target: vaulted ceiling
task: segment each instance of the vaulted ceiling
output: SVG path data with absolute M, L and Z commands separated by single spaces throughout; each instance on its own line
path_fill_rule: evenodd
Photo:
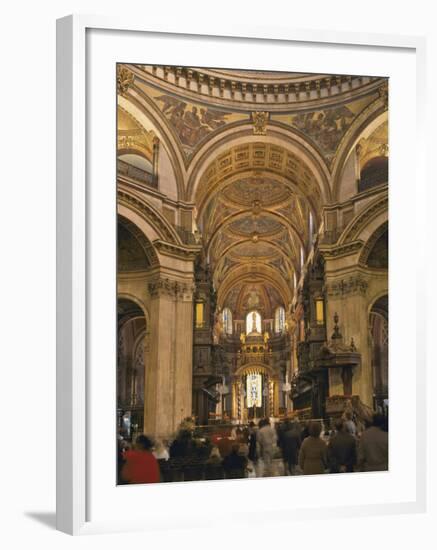
M 167 133 L 180 161 L 179 173 L 186 190 L 186 198 L 193 203 L 196 223 L 201 233 L 205 257 L 211 268 L 220 308 L 227 306 L 239 315 L 255 304 L 266 315 L 271 316 L 277 304 L 287 306 L 293 297 L 295 281 L 300 275 L 302 259 L 310 249 L 312 236 L 321 222 L 323 206 L 329 199 L 329 179 L 338 149 L 349 128 L 381 95 L 382 79 L 375 77 L 347 75 L 327 75 L 222 69 L 137 65 L 127 65 L 118 72 L 119 93 L 137 104 L 144 105 L 160 132 Z M 154 133 L 141 130 L 141 124 L 122 110 L 120 117 L 119 147 L 127 154 L 134 143 L 149 160 Z M 370 151 L 386 143 L 387 126 L 380 128 L 361 143 L 362 159 Z

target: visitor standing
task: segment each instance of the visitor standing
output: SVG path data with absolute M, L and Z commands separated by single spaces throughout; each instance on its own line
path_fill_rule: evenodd
M 296 467 L 298 463 L 298 457 L 301 444 L 301 432 L 298 423 L 294 422 L 286 422 L 286 423 L 282 438 L 282 450 L 284 466 L 284 473 L 287 475 L 294 475 L 296 472 Z
M 151 451 L 153 445 L 151 440 L 146 435 L 141 435 L 137 437 L 135 449 L 126 451 L 125 454 L 125 462 L 122 468 L 121 476 L 124 481 L 131 484 L 138 483 L 156 483 L 160 481 L 160 471 L 158 463 Z
M 383 471 L 388 470 L 388 433 L 383 429 L 385 425 L 385 419 L 383 415 L 379 414 L 374 414 L 372 425 L 361 434 L 358 451 L 358 466 L 361 471 Z
M 357 458 L 356 445 L 356 440 L 345 428 L 344 421 L 340 419 L 335 423 L 336 432 L 330 440 L 328 444 L 328 457 L 331 473 L 337 473 L 352 472 L 356 463 Z
M 264 471 L 262 476 L 267 477 L 273 475 L 272 467 L 273 465 L 273 458 L 276 445 L 276 431 L 272 428 L 268 419 L 264 419 L 263 421 L 260 421 L 260 427 L 257 436 L 257 443 L 259 451 L 259 455 L 263 462 Z
M 324 473 L 328 464 L 327 451 L 327 447 L 324 441 L 320 438 L 321 430 L 321 426 L 320 422 L 311 421 L 308 426 L 308 437 L 303 442 L 300 448 L 299 457 L 299 465 L 304 474 L 308 475 Z

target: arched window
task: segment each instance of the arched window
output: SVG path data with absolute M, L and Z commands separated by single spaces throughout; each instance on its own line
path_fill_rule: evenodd
M 249 312 L 246 317 L 246 333 L 248 334 L 254 332 L 262 334 L 261 333 L 261 316 L 257 311 L 253 310 L 254 311 Z
M 232 318 L 232 313 L 230 309 L 225 307 L 222 313 L 223 327 L 224 333 L 230 335 L 233 333 Z
M 285 325 L 285 311 L 284 307 L 280 306 L 275 311 L 275 332 L 277 333 L 281 333 L 284 331 Z

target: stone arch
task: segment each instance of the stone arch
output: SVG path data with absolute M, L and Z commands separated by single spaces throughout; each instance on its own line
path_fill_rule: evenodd
M 341 193 L 341 186 L 343 173 L 346 165 L 346 161 L 354 149 L 358 142 L 362 137 L 370 135 L 370 133 L 388 118 L 387 108 L 383 99 L 378 98 L 359 114 L 345 134 L 338 148 L 332 169 L 332 197 L 335 202 L 339 202 L 342 200 Z
M 304 160 L 307 169 L 314 178 L 323 203 L 330 203 L 331 193 L 329 182 L 329 172 L 323 159 L 317 150 L 306 140 L 295 132 L 276 123 L 269 123 L 266 135 L 253 135 L 253 125 L 243 122 L 231 128 L 227 127 L 207 141 L 197 152 L 193 158 L 188 171 L 187 199 L 196 202 L 200 182 L 210 163 L 210 154 L 212 145 L 215 151 L 215 158 L 236 147 L 258 143 L 271 146 Z M 289 173 L 283 172 L 284 177 L 290 179 Z
M 138 226 L 144 234 L 152 243 L 156 240 L 161 240 L 178 245 L 183 244 L 177 232 L 174 228 L 161 213 L 161 212 L 145 200 L 121 186 L 120 185 L 117 194 L 118 210 L 120 214 Z
M 277 378 L 277 374 L 274 371 L 268 364 L 264 363 L 252 363 L 249 365 L 245 364 L 240 366 L 235 372 L 233 376 L 236 378 L 248 374 L 256 373 L 269 375 L 272 378 Z
M 372 370 L 372 389 L 373 393 L 374 407 L 380 407 L 384 408 L 384 400 L 388 398 L 389 361 L 388 362 L 389 350 L 389 329 L 388 306 L 388 293 L 386 291 L 381 293 L 371 301 L 368 312 L 370 357 Z
M 385 195 L 373 201 L 361 212 L 351 220 L 342 233 L 338 242 L 340 244 L 344 244 L 359 240 L 365 243 L 373 233 L 380 225 L 388 220 L 388 193 L 385 193 Z
M 126 96 L 118 96 L 118 101 L 120 106 L 143 128 L 152 128 L 164 147 L 169 159 L 172 169 L 172 177 L 175 187 L 173 193 L 175 199 L 179 200 L 183 200 L 185 196 L 184 181 L 184 165 L 183 158 L 176 141 L 173 137 L 165 119 L 150 99 L 136 87 L 132 86 Z
M 388 231 L 388 220 L 386 220 L 374 231 L 365 244 L 362 249 L 359 258 L 359 264 L 364 265 L 362 266 L 367 266 L 367 262 L 370 254 L 374 246 L 378 240 L 384 233 Z
M 371 296 L 369 297 L 367 309 L 367 312 L 369 315 L 371 311 L 380 299 L 385 297 L 386 295 L 388 301 L 388 288 L 384 289 L 380 290 Z M 387 311 L 388 313 L 388 308 Z
M 146 331 L 150 325 L 150 316 L 149 311 L 144 302 L 137 296 L 128 292 L 121 291 L 117 293 L 117 300 L 125 300 L 130 301 L 137 305 L 141 310 L 144 316 L 146 324 Z
M 121 223 L 135 238 L 138 242 L 142 249 L 150 266 L 154 266 L 159 265 L 159 261 L 157 253 L 150 240 L 146 236 L 140 228 L 133 222 L 124 216 L 118 213 L 118 223 Z

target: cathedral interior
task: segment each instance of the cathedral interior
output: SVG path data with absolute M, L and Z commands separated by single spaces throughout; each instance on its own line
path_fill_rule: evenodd
M 359 419 L 388 406 L 388 80 L 380 77 L 269 72 L 206 68 L 117 64 L 117 133 L 118 297 L 117 417 L 120 428 L 170 439 L 184 420 L 191 416 L 197 426 L 244 425 L 262 418 L 329 419 L 341 415 L 348 406 Z

